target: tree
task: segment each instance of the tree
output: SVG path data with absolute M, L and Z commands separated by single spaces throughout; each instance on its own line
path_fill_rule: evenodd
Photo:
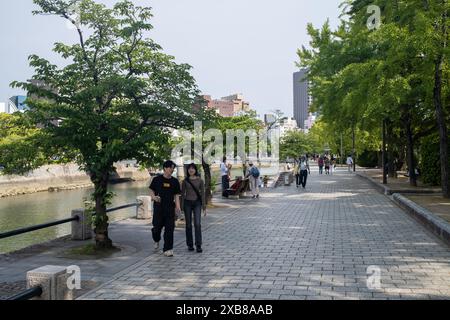
M 422 17 L 422 21 L 426 21 L 426 32 L 423 41 L 429 41 L 426 52 L 427 57 L 433 62 L 434 66 L 433 104 L 435 108 L 436 119 L 440 138 L 440 153 L 442 189 L 444 197 L 450 198 L 450 174 L 448 145 L 449 147 L 448 134 L 448 125 L 449 121 L 447 113 L 445 109 L 444 102 L 450 94 L 448 89 L 449 85 L 449 48 L 448 44 L 449 40 L 450 20 L 449 21 L 450 7 L 450 2 L 446 0 L 439 0 L 437 1 L 423 1 L 416 5 L 422 5 L 425 13 Z
M 277 109 L 272 111 L 271 112 L 274 117 L 274 120 L 270 123 L 268 123 L 268 128 L 269 130 L 275 128 L 280 125 L 283 121 L 288 119 L 281 110 Z
M 23 174 L 36 167 L 46 164 L 48 161 L 45 156 L 39 149 L 34 147 L 40 136 L 40 130 L 31 126 L 25 120 L 20 113 L 10 114 L 0 113 L 0 164 L 3 168 L 3 174 Z
M 112 9 L 91 0 L 33 0 L 41 8 L 33 14 L 56 15 L 69 21 L 75 26 L 79 43 L 70 45 L 61 43 L 55 43 L 54 51 L 67 60 L 66 67 L 59 67 L 36 55 L 30 55 L 30 65 L 36 70 L 33 79 L 45 84 L 41 87 L 34 82 L 16 82 L 12 85 L 29 91 L 28 105 L 30 109 L 25 115 L 35 124 L 40 124 L 46 137 L 58 151 L 66 149 L 75 151 L 74 160 L 88 173 L 95 187 L 93 195 L 95 202 L 95 239 L 97 248 L 109 248 L 113 244 L 108 235 L 108 218 L 106 214 L 106 207 L 112 195 L 108 191 L 108 178 L 117 161 L 134 158 L 141 160 L 146 159 L 148 163 L 161 161 L 161 155 L 156 146 L 167 141 L 171 128 L 188 127 L 193 120 L 191 111 L 194 100 L 198 93 L 193 77 L 189 74 L 190 66 L 185 64 L 176 64 L 173 57 L 163 53 L 160 46 L 146 36 L 152 28 L 150 8 L 135 6 L 132 2 L 124 0 L 117 2 Z M 75 5 L 78 9 L 79 19 L 73 19 L 71 10 Z
M 336 31 L 331 31 L 327 21 L 321 29 L 315 29 L 312 25 L 308 25 L 308 32 L 311 37 L 311 49 L 303 48 L 299 50 L 300 66 L 309 68 L 309 78 L 312 83 L 313 107 L 322 114 L 322 119 L 343 131 L 348 128 L 352 131 L 352 135 L 365 131 L 371 134 L 378 134 L 383 130 L 383 136 L 387 136 L 390 175 L 394 176 L 394 157 L 397 152 L 400 161 L 406 157 L 411 185 L 416 186 L 415 170 L 417 161 L 415 152 L 421 139 L 431 134 L 438 128 L 440 134 L 443 195 L 448 194 L 448 146 L 447 137 L 448 111 L 446 105 L 449 99 L 448 84 L 449 75 L 448 52 L 448 18 L 449 4 L 447 0 L 433 1 L 414 0 L 410 1 L 366 0 L 349 0 L 342 2 L 345 6 L 341 24 Z M 378 5 L 382 13 L 382 25 L 374 29 L 367 27 L 367 9 L 369 5 Z M 433 117 L 437 119 L 438 127 L 433 124 Z
M 294 159 L 298 159 L 302 155 L 313 152 L 314 148 L 311 142 L 308 137 L 308 135 L 301 131 L 290 131 L 281 139 L 280 148 L 280 159 L 285 159 L 289 158 Z

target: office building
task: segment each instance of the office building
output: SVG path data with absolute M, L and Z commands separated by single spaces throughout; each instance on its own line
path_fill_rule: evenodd
M 23 112 L 27 110 L 29 108 L 28 107 L 25 103 L 25 102 L 27 98 L 28 97 L 20 95 L 18 96 L 14 96 L 9 99 L 7 107 L 7 113 L 9 113 L 11 114 L 15 112 Z
M 203 95 L 199 98 L 203 99 L 203 103 L 197 103 L 194 105 L 194 109 L 198 109 L 200 107 L 204 107 L 212 109 L 215 109 L 217 113 L 224 117 L 231 117 L 251 111 L 250 104 L 244 100 L 243 94 L 235 94 L 233 95 L 227 96 L 220 99 L 212 99 L 210 95 Z
M 307 79 L 307 69 L 302 69 L 298 72 L 295 72 L 293 76 L 294 105 L 294 117 L 301 129 L 305 129 L 305 121 L 308 120 L 309 112 L 310 107 L 312 103 L 312 98 L 309 92 L 309 82 Z

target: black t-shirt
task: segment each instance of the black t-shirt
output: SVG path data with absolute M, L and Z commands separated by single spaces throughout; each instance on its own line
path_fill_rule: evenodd
M 161 203 L 153 202 L 156 207 L 162 206 L 163 207 L 175 207 L 175 195 L 181 195 L 180 185 L 179 181 L 172 177 L 169 180 L 162 175 L 154 177 L 149 188 L 154 191 L 155 195 L 161 197 Z

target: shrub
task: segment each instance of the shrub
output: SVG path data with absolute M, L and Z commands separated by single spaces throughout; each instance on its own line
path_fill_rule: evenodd
M 373 168 L 378 166 L 378 152 L 376 151 L 371 151 L 365 150 L 363 153 L 358 156 L 356 160 L 358 165 L 362 167 Z
M 441 184 L 441 174 L 440 151 L 440 143 L 438 133 L 433 135 L 429 136 L 422 139 L 420 147 L 420 156 L 419 165 L 422 182 L 426 184 L 440 186 Z M 450 167 L 450 160 L 449 165 Z M 449 150 L 450 153 L 450 147 Z

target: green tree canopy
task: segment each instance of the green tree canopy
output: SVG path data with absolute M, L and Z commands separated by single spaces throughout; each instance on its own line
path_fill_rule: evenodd
M 161 47 L 147 36 L 152 27 L 150 8 L 136 6 L 130 1 L 120 0 L 111 8 L 90 0 L 33 0 L 41 8 L 33 14 L 61 16 L 75 25 L 79 41 L 75 44 L 56 43 L 53 50 L 68 61 L 66 66 L 58 66 L 37 55 L 30 55 L 30 65 L 36 70 L 31 82 L 16 82 L 12 85 L 28 90 L 29 96 L 27 103 L 31 108 L 25 115 L 35 124 L 39 124 L 46 138 L 53 144 L 56 151 L 68 150 L 75 151 L 74 160 L 89 173 L 94 184 L 96 241 L 98 248 L 110 247 L 112 243 L 108 236 L 108 218 L 105 211 L 110 194 L 107 189 L 108 178 L 115 162 L 131 158 L 157 164 L 168 150 L 161 152 L 159 147 L 168 141 L 172 128 L 188 127 L 193 121 L 192 106 L 198 92 L 188 64 L 176 64 L 173 57 L 163 53 Z M 79 15 L 78 19 L 72 19 L 74 5 Z

